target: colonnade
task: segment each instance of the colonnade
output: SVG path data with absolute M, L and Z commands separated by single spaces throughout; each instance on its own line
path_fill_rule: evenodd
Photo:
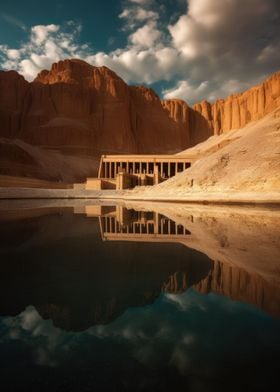
M 110 159 L 110 156 L 106 156 L 108 157 L 102 159 L 99 171 L 99 178 L 111 179 L 115 179 L 120 171 L 123 171 L 128 174 L 136 175 L 140 175 L 144 174 L 148 175 L 152 175 L 157 171 L 162 178 L 169 178 L 186 169 L 190 167 L 191 163 L 189 159 L 174 159 L 174 155 L 172 159 L 157 158 L 150 160 L 152 161 L 142 159 L 136 160 L 125 161 L 120 159 Z
M 177 236 L 180 237 L 185 236 L 191 233 L 181 225 L 165 217 L 155 213 L 154 219 L 150 219 L 143 222 L 143 219 L 136 220 L 131 222 L 126 225 L 121 225 L 119 221 L 113 216 L 105 216 L 101 217 L 101 225 L 102 235 L 105 239 L 109 235 L 119 235 L 120 238 L 124 238 L 128 237 L 133 238 L 141 237 L 143 236 L 148 237 L 149 235 L 161 237 Z

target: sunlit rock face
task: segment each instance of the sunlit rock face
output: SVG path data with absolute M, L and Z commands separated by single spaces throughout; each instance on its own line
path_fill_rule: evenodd
M 210 129 L 216 136 L 232 129 L 242 128 L 251 121 L 255 121 L 260 119 L 274 110 L 280 105 L 280 72 L 277 72 L 265 81 L 262 83 L 244 92 L 244 93 L 232 95 L 225 99 L 218 100 L 212 104 L 206 101 L 196 104 L 193 108 L 196 112 L 200 113 L 206 123 L 205 122 L 206 129 Z M 193 127 L 194 134 L 199 131 L 199 123 Z
M 17 159 L 17 155 L 24 155 L 20 150 L 32 156 L 39 165 L 44 158 L 44 154 L 55 151 L 65 156 L 66 160 L 72 157 L 81 159 L 99 157 L 101 153 L 175 153 L 191 145 L 187 128 L 187 115 L 180 116 L 173 114 L 162 105 L 160 98 L 151 90 L 143 87 L 130 87 L 112 71 L 105 67 L 96 68 L 80 60 L 65 60 L 53 65 L 50 71 L 42 71 L 32 83 L 28 83 L 17 72 L 0 72 L 0 97 L 1 101 L 0 116 L 1 129 L 0 134 L 1 149 L 5 152 L 5 160 L 1 160 L 1 174 L 27 175 L 34 174 L 26 167 L 26 173 L 22 173 L 22 168 L 18 167 L 17 163 L 25 164 Z M 96 174 L 97 166 L 88 161 L 88 170 L 85 176 Z M 19 146 L 15 144 L 18 139 L 28 144 Z M 30 145 L 39 149 L 30 153 Z M 80 181 L 81 174 L 77 169 L 76 178 Z M 188 106 L 184 103 L 184 111 L 189 112 Z M 47 174 L 48 170 L 43 169 L 43 174 Z M 6 165 L 9 161 L 13 165 Z M 36 175 L 41 176 L 39 171 Z
M 140 86 L 129 86 L 117 75 L 106 67 L 94 67 L 83 61 L 74 59 L 56 62 L 49 71 L 43 70 L 33 82 L 29 83 L 15 71 L 0 72 L 0 151 L 0 174 L 29 176 L 54 180 L 72 181 L 83 181 L 86 177 L 96 175 L 98 167 L 98 159 L 102 153 L 176 153 L 205 140 L 214 134 L 220 134 L 231 129 L 242 127 L 251 121 L 259 119 L 274 110 L 280 103 L 280 72 L 274 75 L 266 81 L 242 94 L 238 94 L 211 104 L 204 101 L 191 108 L 183 101 L 178 99 L 168 100 L 161 100 L 153 90 Z M 64 174 L 69 169 L 73 176 Z

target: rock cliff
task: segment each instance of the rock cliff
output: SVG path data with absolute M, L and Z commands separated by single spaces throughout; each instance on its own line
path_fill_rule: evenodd
M 204 123 L 203 129 L 206 131 L 209 130 L 213 134 L 218 135 L 233 129 L 241 128 L 248 124 L 249 122 L 259 120 L 280 106 L 280 72 L 277 72 L 265 81 L 262 83 L 244 92 L 244 93 L 232 95 L 225 99 L 218 100 L 212 104 L 206 101 L 203 101 L 193 106 L 194 111 L 202 116 Z M 192 129 L 193 132 L 199 134 L 200 125 L 195 119 Z
M 129 86 L 117 75 L 106 67 L 94 67 L 81 60 L 73 59 L 56 62 L 49 71 L 43 70 L 33 82 L 29 83 L 15 71 L 0 72 L 0 146 L 1 150 L 0 163 L 0 174 L 31 176 L 53 180 L 78 181 L 96 174 L 98 157 L 103 153 L 175 153 L 201 142 L 214 134 L 218 134 L 243 125 L 250 121 L 260 118 L 279 105 L 280 89 L 280 72 L 274 75 L 264 83 L 248 91 L 211 104 L 204 101 L 191 108 L 182 100 L 161 100 L 153 90 L 140 86 L 134 87 Z M 83 168 L 75 171 L 72 162 L 77 159 L 81 161 Z M 45 163 L 47 159 L 58 170 L 49 170 Z M 73 174 L 64 176 L 64 168 Z M 24 157 L 28 158 L 25 163 Z
M 68 167 L 67 159 L 73 161 L 73 158 L 86 159 L 93 159 L 86 172 L 81 175 L 81 171 L 73 172 L 73 180 L 83 180 L 85 176 L 96 174 L 96 158 L 103 153 L 174 153 L 190 145 L 189 135 L 186 131 L 189 107 L 182 102 L 183 112 L 181 117 L 175 109 L 174 115 L 153 91 L 144 87 L 130 87 L 112 71 L 105 67 L 94 67 L 80 60 L 66 60 L 53 64 L 50 71 L 42 71 L 32 83 L 28 83 L 24 78 L 14 71 L 0 72 L 0 121 L 1 125 L 0 138 L 1 148 L 5 153 L 0 161 L 0 174 L 32 176 L 54 179 L 56 175 L 49 175 L 45 167 L 40 171 L 42 164 L 38 150 L 34 168 L 30 163 L 30 152 L 24 148 L 30 145 L 41 150 L 42 158 L 49 154 L 49 160 L 53 160 L 53 152 L 63 154 L 65 167 Z M 66 180 L 61 173 L 56 178 Z M 24 163 L 23 156 L 28 156 L 28 162 Z M 19 147 L 18 140 L 26 144 Z

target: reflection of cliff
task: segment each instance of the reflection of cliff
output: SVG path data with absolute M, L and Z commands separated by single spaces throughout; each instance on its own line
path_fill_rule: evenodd
M 240 301 L 253 304 L 273 315 L 280 317 L 280 287 L 263 279 L 261 276 L 249 273 L 245 270 L 237 268 L 228 264 L 215 261 L 214 264 L 214 268 L 209 272 L 208 276 L 198 283 L 193 286 L 197 291 L 203 294 L 207 294 L 212 292 L 224 295 L 236 301 Z
M 51 318 L 56 326 L 69 330 L 83 330 L 93 325 L 109 323 L 122 314 L 128 307 L 145 305 L 153 302 L 162 290 L 166 290 L 166 285 L 174 274 L 184 276 L 184 289 L 198 282 L 208 274 L 212 266 L 211 261 L 206 256 L 188 249 L 179 244 L 145 244 L 129 242 L 103 242 L 100 237 L 98 220 L 65 212 L 61 214 L 56 212 L 52 215 L 28 218 L 18 221 L 13 220 L 7 221 L 0 226 L 0 250 L 1 263 L 0 286 L 0 315 L 16 315 L 30 305 L 34 305 L 44 318 Z M 173 287 L 168 292 L 177 292 L 179 288 Z
M 164 213 L 168 218 L 188 228 L 191 234 L 187 238 L 182 240 L 182 243 L 189 247 L 205 254 L 214 262 L 214 267 L 205 279 L 194 287 L 203 293 L 216 292 L 228 296 L 233 299 L 251 303 L 274 315 L 280 316 L 280 215 L 279 210 L 260 209 L 256 208 L 220 207 L 177 205 L 165 205 L 153 203 L 153 209 L 159 214 Z M 151 209 L 148 205 L 138 203 L 137 208 L 143 211 Z
M 131 306 L 143 306 L 154 301 L 161 292 L 180 293 L 192 286 L 202 293 L 213 292 L 228 296 L 233 299 L 254 304 L 273 315 L 280 316 L 279 233 L 279 215 L 275 212 L 229 208 L 197 207 L 175 205 L 153 206 L 156 212 L 151 212 L 151 207 L 137 205 L 136 210 L 121 207 L 103 206 L 75 207 L 75 215 L 69 210 L 56 208 L 47 210 L 48 215 L 43 214 L 43 209 L 32 211 L 29 218 L 26 210 L 22 210 L 19 221 L 15 219 L 15 212 L 3 216 L 4 221 L 0 226 L 0 256 L 2 261 L 0 279 L 0 314 L 16 315 L 29 305 L 34 305 L 44 318 L 51 318 L 58 327 L 71 330 L 83 330 L 93 325 L 109 323 Z

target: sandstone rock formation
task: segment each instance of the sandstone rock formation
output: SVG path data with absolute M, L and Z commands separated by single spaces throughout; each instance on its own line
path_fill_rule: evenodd
M 0 72 L 0 150 L 0 174 L 16 175 L 64 181 L 79 181 L 96 174 L 98 160 L 101 153 L 175 153 L 201 142 L 213 135 L 225 132 L 233 128 L 243 126 L 249 122 L 260 118 L 274 109 L 279 104 L 280 90 L 280 72 L 274 75 L 264 83 L 245 92 L 211 104 L 204 101 L 191 108 L 182 100 L 162 100 L 150 89 L 141 86 L 131 87 L 107 67 L 94 67 L 81 60 L 73 59 L 58 62 L 53 65 L 50 71 L 43 70 L 33 82 L 29 83 L 15 71 Z M 51 163 L 56 170 L 45 164 L 46 159 Z M 75 160 L 77 164 L 77 170 L 72 166 Z M 84 168 L 79 169 L 78 160 Z
M 244 92 L 244 93 L 232 95 L 225 99 L 218 100 L 211 105 L 208 101 L 203 101 L 193 106 L 193 108 L 196 112 L 200 113 L 206 123 L 206 129 L 210 129 L 216 136 L 229 130 L 243 127 L 250 122 L 258 120 L 270 113 L 275 109 L 280 106 L 280 72 L 277 72 L 265 81 L 262 83 Z M 195 123 L 192 128 L 194 132 L 199 132 L 199 125 Z
M 55 151 L 67 157 L 89 158 L 98 157 L 103 153 L 171 153 L 176 152 L 190 145 L 189 135 L 186 131 L 186 116 L 173 118 L 171 113 L 163 106 L 159 97 L 151 90 L 144 87 L 130 87 L 112 71 L 105 67 L 94 67 L 80 60 L 65 60 L 53 65 L 51 71 L 42 71 L 32 83 L 26 82 L 23 77 L 15 72 L 0 72 L 0 98 L 1 102 L 0 115 L 1 130 L 0 134 L 2 150 L 6 152 L 1 160 L 1 174 L 34 175 L 34 170 L 29 169 L 21 170 L 15 163 L 23 165 L 31 161 L 30 155 L 23 146 L 13 145 L 18 139 L 27 144 L 41 149 L 43 154 Z M 96 166 L 92 163 L 88 168 L 86 176 L 96 174 Z M 42 177 L 53 178 L 53 176 L 42 169 Z M 41 166 L 41 160 L 38 155 L 34 166 Z M 74 171 L 75 179 L 81 179 L 81 173 Z M 188 106 L 183 102 L 185 113 L 189 110 Z M 40 170 L 35 171 L 35 175 L 40 177 Z M 9 161 L 14 163 L 11 168 Z

